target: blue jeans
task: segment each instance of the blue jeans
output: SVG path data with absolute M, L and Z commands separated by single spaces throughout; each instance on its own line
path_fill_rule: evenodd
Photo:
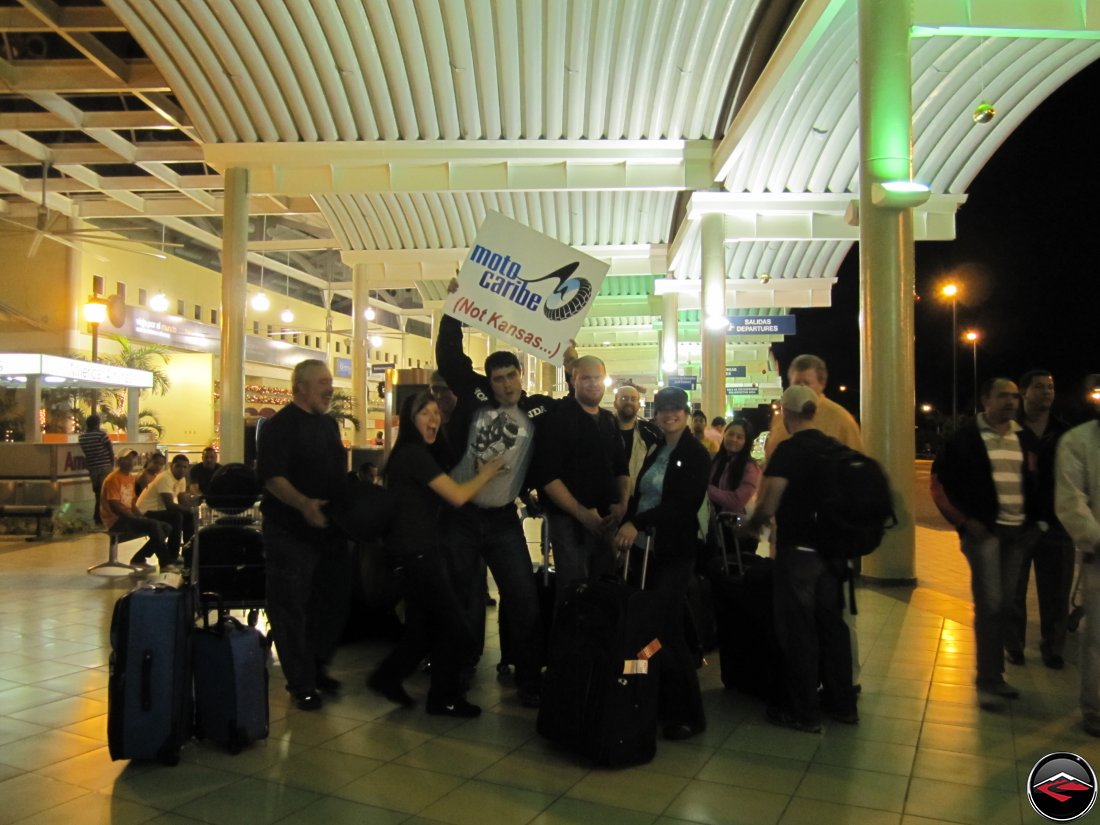
M 977 683 L 981 686 L 993 685 L 1003 680 L 1005 643 L 1012 637 L 1011 611 L 1030 532 L 1023 527 L 996 525 L 993 532 L 978 541 L 966 535 L 961 535 L 961 547 L 971 569 L 975 619 L 974 624 L 977 652 Z
M 802 724 L 813 725 L 820 723 L 820 711 L 817 687 L 820 682 L 834 712 L 845 714 L 855 712 L 855 693 L 852 685 L 851 640 L 842 615 L 843 592 L 840 578 L 818 551 L 782 545 L 777 548 L 774 582 L 774 615 L 777 635 L 783 655 L 784 683 L 793 716 Z
M 111 528 L 112 532 L 148 537 L 148 541 L 137 551 L 131 559 L 131 563 L 146 560 L 155 554 L 158 560 L 158 564 L 163 567 L 175 561 L 179 554 L 178 548 L 174 549 L 167 548 L 168 527 L 159 521 L 147 517 L 119 516 L 115 523 Z
M 327 662 L 335 651 L 346 618 L 350 589 L 346 540 L 339 536 L 331 537 L 320 531 L 314 541 L 304 540 L 266 519 L 262 528 L 266 561 L 266 607 L 288 690 L 294 693 L 316 690 L 317 666 Z
M 545 517 L 548 521 L 554 566 L 557 575 L 556 604 L 560 604 L 571 582 L 591 577 L 615 573 L 615 557 L 610 543 L 606 537 L 592 534 L 576 520 L 567 514 L 558 512 L 547 512 Z
M 477 639 L 484 639 L 485 597 L 481 560 L 487 563 L 500 591 L 502 603 L 507 602 L 508 608 L 501 634 L 507 633 L 511 649 L 515 651 L 516 680 L 519 685 L 539 682 L 544 653 L 543 632 L 532 565 L 517 510 L 514 506 L 488 509 L 468 504 L 450 514 L 446 522 L 445 539 L 456 595 Z
M 1026 638 L 1027 612 L 1027 596 L 1031 567 L 1034 562 L 1040 625 L 1040 651 L 1043 656 L 1063 655 L 1066 641 L 1069 598 L 1074 576 L 1075 550 L 1072 540 L 1061 529 L 1040 533 L 1035 545 L 1025 548 L 1011 610 L 1012 635 L 1006 640 L 1006 649 L 1014 651 L 1023 651 Z

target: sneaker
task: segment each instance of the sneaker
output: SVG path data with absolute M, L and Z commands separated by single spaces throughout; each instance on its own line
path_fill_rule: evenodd
M 809 733 L 822 733 L 822 727 L 819 722 L 802 722 L 796 719 L 790 714 L 776 707 L 768 707 L 766 710 L 766 719 L 771 723 L 781 727 L 785 727 Z
M 129 565 L 134 568 L 135 572 L 139 572 L 146 573 L 155 571 L 157 569 L 155 565 L 151 564 L 145 557 L 135 556 L 130 560 Z
M 447 716 L 458 718 L 475 718 L 481 714 L 481 707 L 468 701 L 461 697 L 449 700 L 439 700 L 429 697 L 426 706 L 427 714 Z
M 1019 690 L 1009 684 L 1003 680 L 989 683 L 978 683 L 977 688 L 980 693 L 1011 699 L 1017 699 L 1020 695 Z

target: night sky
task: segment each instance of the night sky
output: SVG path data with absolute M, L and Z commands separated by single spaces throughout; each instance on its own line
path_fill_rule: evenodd
M 916 243 L 916 402 L 932 404 L 949 415 L 951 404 L 951 304 L 937 295 L 937 286 L 953 275 L 963 289 L 958 305 L 958 331 L 974 327 L 983 333 L 977 349 L 978 380 L 1003 375 L 1014 378 L 1036 366 L 1052 370 L 1058 392 L 1069 397 L 1085 374 L 1100 371 L 1100 290 L 1096 283 L 1100 264 L 1100 146 L 1096 138 L 1097 106 L 1100 101 L 1100 61 L 1083 70 L 1037 108 L 1005 142 L 971 184 L 968 200 L 958 214 L 956 241 Z M 858 249 L 855 245 L 839 270 L 830 309 L 796 310 L 798 334 L 775 348 L 782 369 L 799 352 L 813 352 L 825 358 L 830 370 L 828 394 L 858 414 L 859 352 L 858 309 Z M 971 345 L 959 342 L 959 411 L 968 411 L 972 402 L 973 367 Z M 847 394 L 837 391 L 841 383 L 850 386 Z

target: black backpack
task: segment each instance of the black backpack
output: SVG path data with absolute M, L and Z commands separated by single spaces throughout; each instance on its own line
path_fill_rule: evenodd
M 837 559 L 852 559 L 871 554 L 881 543 L 885 530 L 897 524 L 889 481 L 880 464 L 872 458 L 833 439 L 829 443 L 824 449 L 817 464 L 818 505 L 813 518 L 821 530 L 818 548 L 826 557 Z

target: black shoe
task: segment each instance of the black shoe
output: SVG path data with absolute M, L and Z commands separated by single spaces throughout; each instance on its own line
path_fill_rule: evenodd
M 826 710 L 826 713 L 833 719 L 841 723 L 851 725 L 858 724 L 859 720 L 858 713 L 854 710 L 846 712 L 842 712 L 834 710 Z
M 541 703 L 541 686 L 537 684 L 529 683 L 518 685 L 517 692 L 517 696 L 522 706 L 529 708 L 538 708 Z
M 337 693 L 341 691 L 342 687 L 342 683 L 330 675 L 322 668 L 318 668 L 316 678 L 317 687 L 322 691 L 328 693 Z
M 440 700 L 429 697 L 426 706 L 426 713 L 433 715 L 439 715 L 460 718 L 475 718 L 481 714 L 481 707 L 472 703 L 461 697 L 449 700 Z
M 662 733 L 665 739 L 672 741 L 678 741 L 687 739 L 702 731 L 686 723 L 671 723 L 664 726 Z
M 1021 665 L 1025 664 L 1025 657 L 1023 651 L 1006 651 L 1005 657 L 1008 663 L 1015 665 Z
M 292 693 L 297 708 L 304 711 L 312 711 L 322 709 L 323 701 L 321 695 L 315 690 L 303 690 Z
M 412 707 L 416 702 L 405 690 L 399 681 L 391 681 L 375 673 L 370 676 L 367 682 L 368 687 L 389 700 L 404 707 Z
M 768 707 L 766 710 L 766 719 L 771 723 L 778 726 L 785 727 L 809 733 L 822 733 L 822 727 L 819 722 L 803 722 L 796 719 L 788 713 L 776 707 Z
M 1064 668 L 1065 664 L 1064 658 L 1060 655 L 1056 654 L 1043 654 L 1042 659 L 1044 665 L 1051 669 L 1060 670 Z

